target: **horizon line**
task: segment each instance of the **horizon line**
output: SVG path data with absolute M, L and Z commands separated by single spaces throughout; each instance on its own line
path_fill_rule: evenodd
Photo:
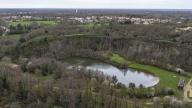
M 14 7 L 12 8 L 13 7 L 9 8 L 11 7 L 5 8 L 1 8 L 0 6 L 0 9 L 81 9 L 79 10 L 84 9 L 90 9 L 88 10 L 95 9 L 101 9 L 106 10 L 110 9 L 119 10 L 192 10 L 192 7 L 191 9 L 189 8 L 53 8 L 55 7 L 45 8 L 44 7 L 40 8 L 42 7 L 38 8 L 34 7 L 28 8 L 27 7 L 15 8 Z

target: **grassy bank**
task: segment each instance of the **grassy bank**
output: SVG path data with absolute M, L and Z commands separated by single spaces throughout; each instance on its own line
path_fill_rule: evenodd
M 126 64 L 130 64 L 130 62 L 126 60 L 122 57 L 117 54 L 112 53 L 110 57 L 110 60 L 113 62 L 115 62 L 122 65 Z
M 186 78 L 187 80 L 190 79 L 186 77 L 181 75 L 174 72 L 169 71 L 164 69 L 159 68 L 154 66 L 141 64 L 137 63 L 127 60 L 119 55 L 117 54 L 111 53 L 113 54 L 106 54 L 105 57 L 101 58 L 97 57 L 99 58 L 95 59 L 96 58 L 89 56 L 91 57 L 86 56 L 85 58 L 88 58 L 86 57 L 93 59 L 101 61 L 114 65 L 120 68 L 121 68 L 121 66 L 126 64 L 126 66 L 134 69 L 146 72 L 154 75 L 159 77 L 160 79 L 160 81 L 158 85 L 156 86 L 163 88 L 167 87 L 175 89 L 177 91 L 178 91 L 177 89 L 177 85 L 181 77 L 182 78 Z M 75 55 L 78 57 L 82 57 L 84 56 L 79 55 Z M 109 58 L 109 60 L 107 59 L 105 58 Z
M 122 65 L 124 64 L 128 64 L 128 67 L 132 68 L 146 72 L 147 72 L 159 77 L 160 81 L 158 85 L 155 85 L 161 88 L 167 88 L 165 87 L 172 88 L 175 90 L 176 94 L 176 96 L 182 96 L 182 91 L 180 91 L 177 89 L 177 85 L 181 77 L 182 78 L 186 78 L 188 82 L 189 78 L 188 77 L 182 76 L 174 72 L 173 72 L 166 70 L 153 66 L 141 64 L 129 61 L 122 57 L 117 54 L 111 54 L 110 56 L 110 60 L 114 62 L 118 63 Z
M 160 79 L 159 86 L 164 87 L 169 87 L 177 89 L 175 88 L 177 88 L 177 84 L 178 84 L 180 78 L 184 76 L 182 76 L 173 72 L 168 71 L 163 69 L 161 69 L 157 67 L 146 65 L 135 63 L 131 63 L 133 64 L 129 65 L 129 67 L 140 70 L 147 72 L 148 72 L 155 75 L 156 77 L 157 75 Z

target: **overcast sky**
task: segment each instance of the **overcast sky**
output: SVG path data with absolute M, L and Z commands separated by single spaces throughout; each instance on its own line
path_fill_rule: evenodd
M 192 0 L 0 0 L 0 8 L 117 8 L 132 9 L 136 8 L 143 9 L 192 9 Z

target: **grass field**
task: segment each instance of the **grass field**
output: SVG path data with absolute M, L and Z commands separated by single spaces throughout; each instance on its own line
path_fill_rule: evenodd
M 135 63 L 131 63 L 133 64 L 129 65 L 129 67 L 145 71 L 146 72 L 152 73 L 153 74 L 159 77 L 160 78 L 160 82 L 159 85 L 165 87 L 167 87 L 176 88 L 179 80 L 181 76 L 180 75 L 173 72 L 168 71 L 163 69 L 161 69 L 157 67 L 146 65 Z
M 0 36 L 0 39 L 15 40 L 19 40 L 21 35 L 22 34 L 12 34 L 14 35 L 10 35 Z
M 126 64 L 130 64 L 130 62 L 126 60 L 122 57 L 117 54 L 112 53 L 110 57 L 110 60 L 113 62 L 115 62 L 122 65 Z
M 14 21 L 16 22 L 12 22 L 8 25 L 17 26 L 18 24 L 25 25 L 29 25 L 33 23 L 34 22 L 35 22 L 41 25 L 43 24 L 44 25 L 55 25 L 57 23 L 54 21 Z

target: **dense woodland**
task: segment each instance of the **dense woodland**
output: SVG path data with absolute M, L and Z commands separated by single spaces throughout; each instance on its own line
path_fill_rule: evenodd
M 70 53 L 75 52 L 72 54 L 80 53 L 82 55 L 88 55 L 93 54 L 91 55 L 100 54 L 96 52 L 115 52 L 131 60 L 134 60 L 142 63 L 154 65 L 162 67 L 171 70 L 176 71 L 177 68 L 180 68 L 186 71 L 190 71 L 192 70 L 191 66 L 192 62 L 191 41 L 191 32 L 177 33 L 175 31 L 175 25 L 165 25 L 161 24 L 151 25 L 124 25 L 113 23 L 108 24 L 110 25 L 100 24 L 95 24 L 91 27 L 86 27 L 86 25 L 77 26 L 69 25 L 62 25 L 54 27 L 48 28 L 39 29 L 32 32 L 22 37 L 18 46 L 20 50 L 16 50 L 20 53 L 25 56 L 30 56 L 34 55 L 39 56 L 44 56 L 44 55 L 57 57 L 59 59 L 65 56 L 61 56 L 66 53 Z M 34 47 L 32 49 L 28 47 Z M 82 54 L 83 53 L 88 53 L 86 54 Z
M 0 105 L 3 108 L 191 108 L 192 104 L 187 102 L 178 100 L 174 96 L 174 90 L 167 88 L 161 88 L 157 86 L 152 90 L 149 88 L 144 88 L 142 85 L 137 89 L 134 84 L 131 84 L 127 87 L 117 81 L 116 77 L 105 76 L 102 72 L 98 71 L 87 70 L 83 68 L 74 67 L 73 69 L 66 69 L 67 65 L 62 61 L 66 58 L 72 56 L 88 57 L 105 61 L 109 59 L 108 54 L 112 53 L 116 53 L 131 61 L 158 66 L 176 72 L 179 67 L 187 72 L 181 73 L 185 75 L 192 71 L 192 38 L 191 36 L 192 32 L 185 32 L 175 33 L 175 27 L 184 27 L 188 24 L 164 24 L 142 25 L 135 25 L 128 23 L 124 24 L 113 21 L 114 22 L 107 22 L 95 23 L 90 25 L 86 24 L 81 24 L 74 21 L 63 21 L 61 24 L 49 27 L 42 26 L 41 27 L 34 23 L 29 26 L 18 25 L 14 27 L 10 26 L 12 34 L 23 34 L 17 39 L 0 39 L 0 56 L 1 60 L 0 65 Z M 146 104 L 146 102 L 151 102 L 151 104 Z

